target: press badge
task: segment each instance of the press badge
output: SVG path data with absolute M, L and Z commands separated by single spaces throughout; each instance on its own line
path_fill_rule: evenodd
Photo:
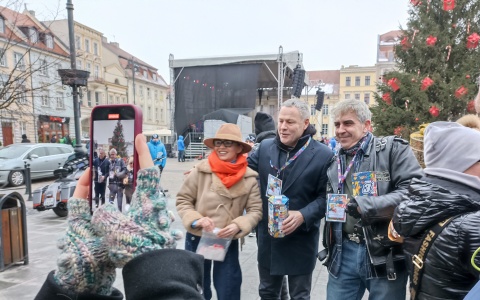
M 269 174 L 268 179 L 266 192 L 266 196 L 268 197 L 273 196 L 277 196 L 281 195 L 282 185 L 282 180 L 277 177 L 273 176 L 274 175 Z
M 376 172 L 370 171 L 365 172 L 360 172 L 352 174 L 352 197 L 361 196 L 378 196 L 377 187 L 377 183 Z
M 346 208 L 348 201 L 347 194 L 327 194 L 327 204 L 326 221 L 333 222 L 346 222 Z

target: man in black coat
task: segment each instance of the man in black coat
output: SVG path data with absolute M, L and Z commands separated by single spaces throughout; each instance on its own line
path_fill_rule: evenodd
M 110 163 L 108 158 L 106 158 L 106 154 L 103 148 L 98 149 L 99 156 L 93 160 L 94 182 L 94 191 L 95 193 L 94 200 L 97 208 L 99 205 L 100 199 L 101 197 L 101 205 L 105 204 L 105 199 L 106 185 L 110 167 Z
M 393 219 L 394 230 L 393 235 L 398 234 L 404 237 L 404 248 L 410 268 L 411 288 L 411 295 L 417 299 L 463 299 L 469 291 L 478 281 L 479 272 L 471 262 L 472 255 L 477 269 L 480 264 L 480 256 L 473 254 L 480 246 L 480 153 L 478 149 L 480 142 L 480 132 L 453 122 L 433 122 L 426 128 L 424 138 L 424 160 L 426 165 L 425 172 L 426 176 L 421 179 L 412 180 L 405 201 L 401 202 L 395 211 Z M 432 242 L 432 232 L 435 224 L 444 224 L 442 230 L 438 232 Z M 422 265 L 423 275 L 415 265 Z M 427 251 L 426 244 L 431 244 L 431 248 Z M 424 233 L 428 233 L 428 239 L 424 238 Z M 420 245 L 424 250 L 420 255 Z M 413 255 L 415 264 L 411 263 Z
M 259 181 L 263 204 L 263 216 L 258 226 L 258 264 L 260 280 L 259 294 L 262 299 L 279 299 L 284 276 L 288 275 L 289 290 L 292 299 L 310 299 L 312 274 L 316 261 L 315 257 L 318 247 L 320 221 L 325 214 L 325 194 L 327 179 L 326 172 L 333 153 L 330 149 L 312 138 L 317 131 L 309 124 L 310 108 L 307 103 L 298 99 L 290 99 L 283 103 L 278 116 L 278 135 L 274 138 L 263 140 L 255 151 L 248 158 L 249 166 L 259 173 Z M 281 230 L 286 235 L 282 238 L 273 238 L 268 231 L 268 207 L 267 186 L 271 177 L 276 177 L 275 182 L 281 182 L 281 194 L 289 198 L 289 204 L 288 217 L 284 220 Z

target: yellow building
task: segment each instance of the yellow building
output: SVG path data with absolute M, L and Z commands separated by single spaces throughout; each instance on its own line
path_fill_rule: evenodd
M 304 93 L 301 98 L 309 103 L 311 111 L 310 123 L 314 125 L 317 130 L 316 139 L 320 140 L 323 137 L 332 137 L 334 134 L 334 129 L 333 120 L 331 117 L 330 111 L 339 100 L 339 90 L 340 70 L 322 70 L 320 71 L 307 71 L 309 82 L 309 86 L 305 89 L 309 92 Z M 324 92 L 324 102 L 320 109 L 316 93 L 318 89 Z
M 367 105 L 371 106 L 375 104 L 374 94 L 376 91 L 376 74 L 377 70 L 375 66 L 360 67 L 356 65 L 345 67 L 341 66 L 340 73 L 339 95 L 341 100 L 346 99 L 354 99 L 364 101 Z

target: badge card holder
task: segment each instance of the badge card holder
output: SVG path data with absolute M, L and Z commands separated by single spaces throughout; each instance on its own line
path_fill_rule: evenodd
M 326 221 L 333 222 L 346 222 L 346 208 L 348 201 L 347 194 L 327 194 L 327 204 Z

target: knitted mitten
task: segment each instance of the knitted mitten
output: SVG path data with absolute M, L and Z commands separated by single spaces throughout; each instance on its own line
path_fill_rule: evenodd
M 59 241 L 58 246 L 62 251 L 57 261 L 58 270 L 54 274 L 55 281 L 66 289 L 77 293 L 88 292 L 95 294 L 110 295 L 112 291 L 112 285 L 115 279 L 115 266 L 108 256 L 108 246 L 103 239 L 95 231 L 90 224 L 91 218 L 89 204 L 87 200 L 82 199 L 70 198 L 68 202 L 68 226 L 65 237 Z
M 142 169 L 138 173 L 136 190 L 132 197 L 131 207 L 126 215 L 122 214 L 112 205 L 106 205 L 99 208 L 94 214 L 92 221 L 94 227 L 105 239 L 109 246 L 109 254 L 111 259 L 117 267 L 122 267 L 133 258 L 141 254 L 152 250 L 176 247 L 176 239 L 180 239 L 183 234 L 179 231 L 170 231 L 170 225 L 173 220 L 171 213 L 167 209 L 166 197 L 161 197 L 159 192 L 160 184 L 160 175 L 157 167 L 152 167 L 147 169 Z

